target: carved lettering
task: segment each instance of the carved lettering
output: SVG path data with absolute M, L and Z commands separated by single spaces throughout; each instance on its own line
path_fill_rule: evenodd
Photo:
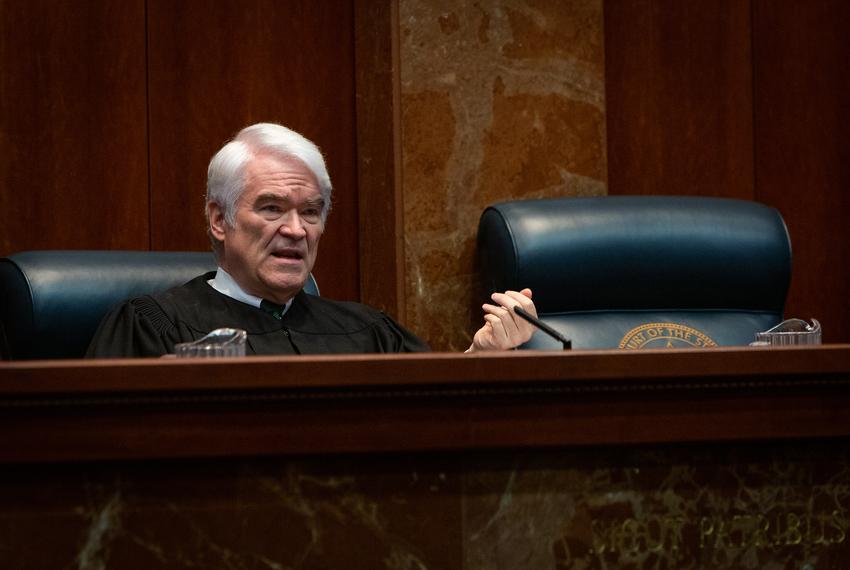
M 637 554 L 640 551 L 636 536 L 637 532 L 638 524 L 634 519 L 628 518 L 622 522 L 619 536 L 620 538 L 618 544 L 620 551 L 633 555 Z
M 770 529 L 770 523 L 767 518 L 760 514 L 756 518 L 754 545 L 758 548 L 762 549 L 771 546 L 771 542 L 768 536 Z
M 592 532 L 592 549 L 594 554 L 603 554 L 607 552 L 616 552 L 616 534 L 614 531 L 614 525 L 606 526 L 603 520 L 593 520 L 591 524 Z
M 742 549 L 747 547 L 750 539 L 751 533 L 749 532 L 752 528 L 751 519 L 753 518 L 748 515 L 734 515 L 731 523 L 729 532 L 731 540 L 736 547 Z
M 715 548 L 726 549 L 724 548 L 732 547 L 727 525 L 725 521 L 721 519 L 716 523 L 715 538 Z
M 714 534 L 714 524 L 710 518 L 704 517 L 700 519 L 699 527 L 700 537 L 700 549 L 704 549 L 706 547 L 707 539 Z
M 671 551 L 675 552 L 679 550 L 679 546 L 683 539 L 683 530 L 687 521 L 682 517 L 664 517 L 665 527 L 668 530 L 670 538 L 670 547 Z
M 821 544 L 826 545 L 831 544 L 830 540 L 826 538 L 826 523 L 827 517 L 821 515 L 813 517 L 806 517 L 806 524 L 807 528 L 806 539 L 808 543 L 817 545 Z M 812 528 L 815 527 L 815 537 L 812 541 Z
M 645 536 L 647 551 L 653 553 L 662 552 L 664 544 L 664 530 L 663 526 L 659 520 L 654 517 L 649 519 L 644 526 L 645 530 Z M 657 538 L 653 538 L 653 531 L 652 527 L 657 527 Z
M 599 555 L 609 553 L 620 553 L 629 557 L 633 557 L 641 553 L 647 552 L 654 553 L 679 551 L 682 538 L 682 531 L 686 521 L 681 517 L 666 517 L 651 516 L 644 519 L 627 518 L 618 523 L 607 524 L 599 520 L 593 520 L 591 524 L 593 534 L 592 553 Z
M 831 514 L 830 518 L 832 527 L 836 532 L 836 538 L 832 541 L 837 544 L 843 543 L 846 537 L 847 520 L 844 517 L 842 511 L 834 510 Z
M 800 526 L 801 522 L 799 516 L 793 513 L 788 513 L 786 517 L 787 524 L 786 537 L 786 545 L 797 545 L 802 543 L 803 539 L 802 533 L 800 531 Z
M 727 518 L 703 516 L 695 525 L 682 517 L 663 516 L 633 517 L 612 521 L 592 520 L 593 547 L 590 553 L 598 555 L 618 555 L 622 558 L 632 559 L 641 554 L 676 553 L 683 547 L 684 535 L 697 532 L 699 549 L 742 551 L 753 548 L 760 550 L 800 546 L 825 548 L 847 541 L 848 520 L 843 510 L 835 510 L 828 514 L 803 515 L 796 512 L 780 512 L 768 517 L 764 515 L 737 514 Z

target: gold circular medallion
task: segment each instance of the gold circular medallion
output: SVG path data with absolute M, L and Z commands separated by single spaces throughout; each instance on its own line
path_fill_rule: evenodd
M 619 348 L 624 349 L 665 348 L 697 348 L 716 347 L 717 343 L 705 334 L 691 327 L 675 323 L 648 323 L 631 329 L 620 341 Z

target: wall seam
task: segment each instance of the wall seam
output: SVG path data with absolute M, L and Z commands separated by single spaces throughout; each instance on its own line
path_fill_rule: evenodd
M 757 84 L 756 30 L 756 4 L 757 0 L 750 0 L 750 54 L 751 76 L 751 110 L 752 132 L 752 182 L 753 186 L 752 193 L 754 201 L 759 201 L 758 164 L 758 125 L 757 121 L 758 117 L 757 108 L 758 103 L 757 90 Z
M 147 198 L 148 210 L 147 214 L 148 218 L 148 249 L 153 251 L 153 201 L 152 188 L 151 131 L 150 110 L 151 106 L 150 99 L 150 41 L 149 18 L 149 0 L 144 0 L 145 66 L 145 119 L 147 154 Z

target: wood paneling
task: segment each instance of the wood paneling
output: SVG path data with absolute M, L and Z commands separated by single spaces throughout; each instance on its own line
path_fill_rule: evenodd
M 833 342 L 850 340 L 850 312 L 847 308 L 850 295 L 850 228 L 847 217 L 850 212 L 850 74 L 850 4 L 841 0 L 809 2 L 755 0 L 753 15 L 754 58 L 756 198 L 779 208 L 787 223 L 793 244 L 794 270 L 786 313 L 792 316 L 819 319 L 824 327 L 823 341 Z
M 749 3 L 736 0 L 684 2 L 677 0 L 631 0 L 605 2 L 606 102 L 610 194 L 675 194 L 753 198 L 752 88 Z
M 93 248 L 148 248 L 148 194 L 145 67 L 144 1 L 63 2 L 19 0 L 0 1 L 0 182 L 0 255 L 31 249 Z
M 360 191 L 360 289 L 362 302 L 387 312 L 400 320 L 404 319 L 404 256 L 402 215 L 403 205 L 400 194 L 400 172 L 396 166 L 401 164 L 398 133 L 399 123 L 397 40 L 397 1 L 379 2 L 368 0 L 355 0 L 355 23 L 358 163 L 358 183 Z
M 666 194 L 711 195 L 753 199 L 778 208 L 787 223 L 793 246 L 793 276 L 785 315 L 803 318 L 817 318 L 823 323 L 825 343 L 850 340 L 850 313 L 844 309 L 850 296 L 850 226 L 846 222 L 850 204 L 850 147 L 845 143 L 850 137 L 850 47 L 845 36 L 850 22 L 850 5 L 839 0 L 808 2 L 754 0 L 750 2 L 678 2 L 671 0 L 606 1 L 605 10 L 607 114 L 610 194 Z
M 825 347 L 733 348 L 620 351 L 518 351 L 475 355 L 441 354 L 256 357 L 240 360 L 214 359 L 134 359 L 0 363 L 0 431 L 0 463 L 172 457 L 371 452 L 577 445 L 660 443 L 849 436 L 850 430 L 850 344 Z
M 151 189 L 152 216 L 151 227 L 151 249 L 208 249 L 202 212 L 208 161 L 218 148 L 244 126 L 259 121 L 279 122 L 304 134 L 323 149 L 334 186 L 333 206 L 315 270 L 323 295 L 343 299 L 359 298 L 358 251 L 358 204 L 354 104 L 354 54 L 352 2 L 302 0 L 284 3 L 270 0 L 208 2 L 204 0 L 148 0 L 148 11 Z

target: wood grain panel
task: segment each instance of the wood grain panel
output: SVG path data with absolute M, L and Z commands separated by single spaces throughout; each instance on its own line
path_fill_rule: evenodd
M 400 195 L 399 148 L 399 117 L 397 39 L 397 1 L 377 2 L 370 0 L 355 0 L 355 25 L 357 113 L 358 173 L 360 204 L 360 256 L 361 298 L 363 302 L 380 309 L 403 321 L 404 317 L 404 257 L 402 216 L 403 206 Z
M 152 249 L 208 249 L 202 212 L 207 164 L 213 153 L 242 127 L 258 121 L 279 122 L 302 133 L 322 147 L 335 188 L 334 203 L 315 270 L 323 295 L 344 299 L 359 298 L 357 229 L 358 209 L 354 100 L 354 66 L 353 19 L 351 1 L 341 0 L 317 2 L 302 0 L 282 3 L 275 0 L 225 1 L 220 2 L 149 0 L 149 14 Z
M 0 221 L 0 255 L 28 249 L 99 248 L 148 249 L 148 198 L 145 69 L 144 1 L 53 2 L 45 0 L 7 0 L 0 3 Z
M 579 445 L 703 442 L 850 436 L 850 345 L 828 347 L 734 348 L 620 351 L 520 351 L 471 355 L 443 354 L 254 357 L 246 359 L 133 359 L 0 363 L 0 430 L 0 463 L 135 458 L 336 453 Z
M 610 194 L 676 194 L 749 198 L 753 197 L 752 100 L 750 21 L 749 2 L 736 0 L 683 2 L 676 0 L 619 0 L 605 2 L 606 103 Z
M 784 216 L 792 238 L 794 270 L 786 314 L 803 318 L 817 317 L 823 325 L 825 343 L 850 340 L 850 312 L 847 308 L 850 291 L 850 227 L 847 220 L 850 209 L 850 145 L 850 44 L 846 35 L 850 25 L 850 4 L 840 0 L 807 2 L 755 0 L 754 8 L 755 165 L 757 199 L 778 207 Z

